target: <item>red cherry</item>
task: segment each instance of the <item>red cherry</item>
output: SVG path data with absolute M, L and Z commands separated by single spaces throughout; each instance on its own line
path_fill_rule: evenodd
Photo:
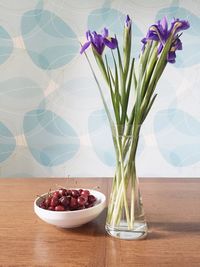
M 44 202 L 42 202 L 39 206 L 40 208 L 45 209 L 46 209 L 46 206 Z
M 79 196 L 79 191 L 74 189 L 75 190 L 71 190 L 71 195 L 76 198 Z
M 86 207 L 84 208 L 88 208 L 89 204 L 87 201 L 84 206 Z
M 58 198 L 60 196 L 59 191 L 55 191 L 53 194 L 53 198 L 54 197 Z
M 77 201 L 79 205 L 80 206 L 84 206 L 87 201 L 84 197 L 80 196 L 77 198 Z
M 88 201 L 90 204 L 95 202 L 96 201 L 96 197 L 93 195 L 89 195 L 88 197 Z
M 94 195 L 91 195 L 89 190 L 83 189 L 77 189 L 79 190 L 74 189 L 70 189 L 60 188 L 60 189 L 53 192 L 49 192 L 45 197 L 41 197 L 41 202 L 39 205 L 39 207 L 53 211 L 76 210 L 78 210 L 92 207 L 97 199 Z
M 50 206 L 49 205 L 48 210 L 50 210 L 54 211 L 56 209 L 54 207 Z
M 78 206 L 77 210 L 80 210 L 85 209 L 85 206 Z
M 63 188 L 60 188 L 59 191 L 59 195 L 61 196 L 65 196 L 67 194 L 67 190 Z
M 81 196 L 88 197 L 90 194 L 89 190 L 84 190 L 81 192 Z
M 70 208 L 72 209 L 76 209 L 78 205 L 77 200 L 76 198 L 72 197 L 70 203 Z
M 59 199 L 56 197 L 52 197 L 51 202 L 51 206 L 54 207 L 58 206 L 59 204 Z
M 61 205 L 59 205 L 55 207 L 55 211 L 65 211 L 65 208 Z
M 61 204 L 65 207 L 69 206 L 70 202 L 70 197 L 64 196 L 62 196 L 59 200 Z
M 48 195 L 50 196 L 47 196 L 44 202 L 47 207 L 49 207 L 51 203 L 52 196 Z
M 84 190 L 82 189 L 77 190 L 79 191 L 79 195 L 81 195 L 82 191 Z
M 72 194 L 72 190 L 67 190 L 67 196 L 71 196 Z

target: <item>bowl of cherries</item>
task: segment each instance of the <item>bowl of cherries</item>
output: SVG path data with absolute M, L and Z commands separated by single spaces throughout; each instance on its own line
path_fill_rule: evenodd
M 78 227 L 94 219 L 102 212 L 105 207 L 106 203 L 106 198 L 104 194 L 98 191 L 89 189 L 74 189 L 60 188 L 60 189 L 46 193 L 36 198 L 34 202 L 34 210 L 38 217 L 44 221 L 50 224 L 60 227 L 67 228 L 71 228 Z

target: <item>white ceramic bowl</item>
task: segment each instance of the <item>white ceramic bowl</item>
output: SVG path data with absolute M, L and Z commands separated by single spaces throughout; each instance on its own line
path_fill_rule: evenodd
M 94 190 L 88 189 L 90 192 L 90 194 L 94 195 L 97 199 L 93 207 L 87 208 L 88 209 L 69 211 L 56 211 L 46 210 L 39 207 L 40 202 L 41 204 L 42 198 L 40 197 L 47 195 L 47 193 L 42 195 L 42 196 L 35 199 L 34 204 L 34 210 L 36 214 L 37 214 L 39 218 L 48 223 L 59 227 L 68 228 L 72 228 L 80 226 L 94 219 L 102 212 L 105 207 L 106 203 L 106 198 L 104 194 L 98 191 Z

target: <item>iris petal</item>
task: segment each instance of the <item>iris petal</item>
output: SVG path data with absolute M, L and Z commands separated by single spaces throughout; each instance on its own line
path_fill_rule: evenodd
M 109 33 L 108 34 L 108 29 L 106 28 L 104 28 L 102 32 L 102 36 L 105 38 L 108 37 Z
M 168 30 L 168 25 L 166 16 L 164 16 L 160 23 L 163 29 L 166 31 Z
M 176 29 L 174 34 L 175 34 L 183 30 L 185 30 L 189 28 L 190 26 L 189 22 L 184 20 L 174 19 L 174 20 L 171 24 L 170 33 L 175 27 Z
M 175 51 L 170 51 L 167 56 L 167 61 L 170 63 L 175 63 L 176 54 Z
M 128 14 L 126 17 L 126 20 L 125 24 L 127 28 L 130 28 L 132 23 L 132 21 L 129 16 Z
M 176 50 L 182 50 L 182 41 L 181 43 L 180 39 L 177 39 L 175 43 Z
M 158 54 L 160 54 L 163 48 L 163 44 L 162 46 L 161 42 L 158 48 Z
M 91 40 L 91 34 L 89 30 L 86 32 L 86 36 L 87 40 Z
M 107 39 L 109 38 L 104 38 L 104 44 L 110 48 L 111 49 L 115 49 L 117 47 L 118 43 L 116 38 L 111 38 Z
M 88 41 L 81 47 L 80 53 L 82 54 L 89 46 L 91 44 L 93 49 L 100 55 L 102 55 L 103 51 L 104 51 L 105 45 L 111 49 L 115 49 L 117 47 L 118 43 L 116 38 L 111 38 L 109 37 L 109 33 L 107 28 L 104 28 L 102 32 L 102 34 L 100 34 L 95 31 L 91 32 L 90 30 L 86 32 L 86 37 Z M 129 21 L 131 21 L 130 19 L 129 17 Z
M 88 48 L 91 43 L 89 40 L 88 42 L 87 42 L 83 45 L 82 46 L 80 52 L 81 54 Z
M 154 40 L 155 41 L 159 41 L 160 40 L 158 34 L 156 34 L 156 32 L 152 30 L 148 32 L 147 37 L 148 35 L 147 39 Z
M 173 37 L 170 49 L 167 56 L 167 61 L 171 63 L 175 63 L 176 54 L 176 50 L 182 50 L 182 44 L 177 34 L 179 31 L 189 29 L 190 25 L 188 21 L 178 19 L 174 19 L 171 23 L 171 26 L 169 30 L 168 28 L 167 17 L 163 17 L 163 19 L 158 21 L 157 24 L 153 24 L 149 29 L 145 38 L 144 37 L 141 41 L 143 44 L 142 50 L 144 53 L 145 47 L 145 46 L 148 40 L 159 41 L 160 43 L 158 49 L 158 55 L 160 54 L 168 39 L 171 35 Z

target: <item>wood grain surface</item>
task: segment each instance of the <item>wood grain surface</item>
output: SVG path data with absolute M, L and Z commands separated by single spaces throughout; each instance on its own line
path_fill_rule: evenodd
M 134 241 L 127 241 L 115 239 L 106 235 L 104 228 L 106 214 L 106 210 L 95 220 L 79 228 L 66 230 L 49 225 L 42 221 L 34 214 L 33 207 L 33 202 L 37 195 L 47 192 L 50 188 L 53 190 L 60 186 L 91 188 L 97 188 L 108 196 L 111 182 L 111 179 L 101 178 L 81 178 L 77 179 L 39 178 L 33 179 L 0 179 L 0 267 L 6 267 L 10 266 L 29 267 L 35 266 L 40 267 L 55 267 L 59 266 L 74 267 L 138 267 L 136 266 L 159 267 L 165 266 L 174 267 L 200 267 L 200 180 L 196 179 L 140 179 L 142 193 L 146 217 L 148 222 L 149 230 L 148 236 L 146 240 Z

